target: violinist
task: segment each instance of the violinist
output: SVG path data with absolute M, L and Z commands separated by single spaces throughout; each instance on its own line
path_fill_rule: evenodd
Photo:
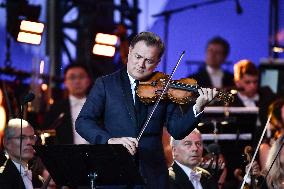
M 278 99 L 272 103 L 269 107 L 269 114 L 271 114 L 270 128 L 269 128 L 271 135 L 272 136 L 267 137 L 260 146 L 259 155 L 259 160 L 261 168 L 264 168 L 267 160 L 268 153 L 270 149 L 272 144 L 282 135 L 284 134 L 284 99 L 282 98 L 280 99 Z
M 269 151 L 267 161 L 265 166 L 265 170 L 266 172 L 269 171 L 268 174 L 266 181 L 267 185 L 269 189 L 284 189 L 284 164 L 284 150 L 283 145 L 284 139 L 284 135 L 281 136 L 281 137 L 276 140 Z M 277 155 L 278 153 L 278 156 L 275 155 Z M 273 162 L 274 160 L 274 164 Z M 271 170 L 270 168 L 271 166 Z
M 130 154 L 134 155 L 141 174 L 145 178 L 146 184 L 145 188 L 168 189 L 168 173 L 163 152 L 162 139 L 162 131 L 164 124 L 172 136 L 176 139 L 182 139 L 194 129 L 197 125 L 205 105 L 213 99 L 217 93 L 216 89 L 212 89 L 202 88 L 198 89 L 199 96 L 196 100 L 195 105 L 190 107 L 187 111 L 182 112 L 178 105 L 170 101 L 161 101 L 158 105 L 156 110 L 146 129 L 138 143 L 137 137 L 148 114 L 153 109 L 153 104 L 146 105 L 142 104 L 135 91 L 137 82 L 144 81 L 150 78 L 160 61 L 164 51 L 164 44 L 159 36 L 151 32 L 141 32 L 133 38 L 130 44 L 126 67 L 112 74 L 97 79 L 76 121 L 76 131 L 91 144 L 121 144 L 128 150 Z M 132 188 L 142 188 L 142 186 L 135 186 Z

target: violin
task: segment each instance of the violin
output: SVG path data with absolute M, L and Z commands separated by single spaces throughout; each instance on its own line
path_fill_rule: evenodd
M 182 78 L 182 79 L 170 81 L 169 86 L 166 92 L 162 97 L 163 100 L 170 100 L 178 104 L 186 104 L 196 99 L 196 95 L 195 95 L 200 87 L 195 79 L 191 78 Z M 142 102 L 146 104 L 154 103 L 162 93 L 163 90 L 169 78 L 169 76 L 161 72 L 155 72 L 149 80 L 145 81 L 140 81 L 138 86 L 136 90 L 137 94 Z M 216 98 L 225 102 L 226 103 L 231 103 L 234 99 L 233 94 L 227 92 L 219 91 Z

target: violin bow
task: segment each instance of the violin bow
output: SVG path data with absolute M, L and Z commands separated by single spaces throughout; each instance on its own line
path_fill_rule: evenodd
M 265 128 L 264 128 L 261 136 L 258 143 L 257 147 L 255 151 L 252 159 L 249 165 L 249 166 L 248 170 L 247 170 L 245 175 L 241 186 L 240 189 L 243 189 L 244 186 L 249 174 L 252 167 L 253 162 L 254 162 L 258 151 L 261 143 L 263 139 L 265 133 L 269 125 L 269 124 L 272 114 L 269 114 L 269 116 L 266 123 Z
M 175 72 L 183 57 L 185 53 L 185 51 L 183 51 L 180 56 L 173 70 L 172 71 L 171 75 L 170 75 L 168 80 L 165 86 L 164 87 L 162 92 L 158 99 L 156 101 L 153 107 L 153 108 L 150 113 L 147 117 L 147 119 L 142 128 L 137 138 L 136 138 L 138 142 L 140 140 L 151 119 L 157 107 L 163 96 L 166 92 L 172 79 L 173 75 Z

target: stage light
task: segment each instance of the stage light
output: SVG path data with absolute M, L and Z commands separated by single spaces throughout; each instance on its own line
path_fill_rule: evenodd
M 17 1 L 7 1 L 6 9 L 7 13 L 6 28 L 7 30 L 14 39 L 20 42 L 23 42 L 33 44 L 40 44 L 41 38 L 41 34 L 43 33 L 44 25 L 45 24 L 39 23 L 37 22 L 40 15 L 41 10 L 41 6 L 39 5 L 31 5 L 25 0 L 21 0 Z M 30 40 L 28 39 L 31 38 Z
M 101 33 L 97 33 L 96 35 L 95 42 L 98 43 L 102 44 L 111 45 L 113 46 L 116 45 L 117 41 L 118 41 L 118 37 L 115 35 L 105 34 Z
M 110 57 L 113 57 L 115 53 L 115 47 L 113 46 L 103 45 L 99 44 L 95 44 L 93 48 L 93 54 L 98 55 Z
M 283 53 L 284 51 L 284 47 L 276 46 L 275 45 L 272 49 L 273 52 L 278 53 Z
M 18 42 L 22 42 L 31 44 L 38 45 L 41 43 L 41 36 L 44 28 L 44 24 L 43 23 L 35 22 L 24 20 L 22 20 L 20 26 L 20 30 L 18 34 L 17 39 Z
M 17 40 L 19 42 L 28 43 L 30 44 L 39 45 L 41 41 L 41 35 L 39 34 L 28 33 L 26 32 L 20 31 L 18 35 Z
M 112 57 L 114 56 L 115 52 L 115 46 L 118 40 L 118 37 L 115 35 L 101 33 L 97 33 L 95 39 L 95 44 L 93 47 L 93 51 L 92 49 L 93 54 L 101 56 Z
M 36 33 L 41 34 L 43 33 L 44 25 L 43 23 L 29 21 L 27 20 L 22 20 L 20 26 L 20 30 L 22 31 L 26 31 L 32 33 Z

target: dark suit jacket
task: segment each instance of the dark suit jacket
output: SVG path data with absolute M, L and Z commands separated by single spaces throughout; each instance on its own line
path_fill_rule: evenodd
M 198 85 L 202 87 L 208 87 L 212 88 L 213 86 L 213 85 L 208 72 L 207 71 L 205 67 L 201 67 L 198 71 L 198 72 L 192 75 L 188 76 L 190 78 L 195 78 L 193 79 L 197 80 Z M 225 88 L 229 88 L 234 86 L 234 79 L 233 74 L 229 73 L 231 72 L 223 71 L 224 73 L 222 80 L 222 87 Z
M 42 126 L 46 129 L 53 129 L 55 126 L 56 132 L 56 143 L 59 144 L 74 144 L 73 137 L 72 120 L 70 104 L 69 100 L 68 98 L 61 101 L 55 102 L 50 108 L 50 109 L 45 116 L 44 126 Z M 64 115 L 63 117 L 59 119 L 59 117 L 62 112 Z
M 20 174 L 14 163 L 9 159 L 8 159 L 0 169 L 0 188 L 3 189 L 19 189 L 21 185 L 21 189 L 25 189 L 24 183 Z M 40 188 L 42 184 L 42 182 L 39 178 L 38 175 L 34 175 L 34 173 L 32 179 L 33 187 L 36 188 Z
M 102 77 L 97 79 L 76 121 L 76 130 L 80 135 L 92 144 L 106 144 L 108 140 L 113 137 L 137 137 L 141 128 L 137 124 L 135 111 L 131 89 L 130 82 L 125 68 L 108 76 Z M 147 188 L 164 189 L 168 188 L 168 173 L 163 152 L 162 137 L 162 130 L 165 123 L 170 134 L 177 139 L 182 139 L 194 129 L 197 125 L 199 118 L 195 118 L 192 107 L 186 112 L 182 113 L 180 108 L 174 104 L 164 101 L 159 104 L 148 126 L 139 142 L 138 152 L 139 156 L 139 166 L 142 174 L 146 180 L 147 184 Z M 146 107 L 148 113 L 152 110 L 153 106 L 153 105 Z
M 170 182 L 170 189 L 194 189 L 194 187 L 192 183 L 189 179 L 185 172 L 183 170 L 178 164 L 174 162 L 174 164 L 169 168 Z M 217 189 L 217 182 L 214 182 L 213 178 L 211 176 L 204 172 L 203 171 L 201 177 L 200 182 L 201 184 L 203 189 Z
M 256 103 L 259 108 L 259 116 L 262 127 L 263 126 L 267 123 L 266 122 L 268 115 L 268 108 L 271 103 L 275 100 L 276 100 L 277 97 L 272 91 L 269 87 L 260 87 L 259 90 L 259 101 L 257 102 Z M 242 101 L 238 96 L 239 95 L 235 95 L 235 97 L 234 102 L 230 103 L 230 106 L 237 107 L 245 107 L 245 106 Z

